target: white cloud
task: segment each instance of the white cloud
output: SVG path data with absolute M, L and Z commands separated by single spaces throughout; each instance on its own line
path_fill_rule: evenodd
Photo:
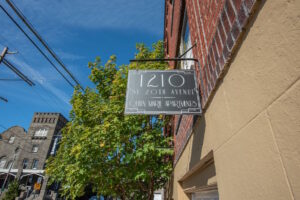
M 59 57 L 63 60 L 67 60 L 72 61 L 80 60 L 86 58 L 83 56 L 77 55 L 67 52 L 60 50 L 55 50 L 56 54 L 60 56 Z
M 39 84 L 54 95 L 54 96 L 69 107 L 70 107 L 70 102 L 69 104 L 70 96 L 68 95 L 63 91 L 54 86 L 55 85 L 51 82 L 49 81 L 52 80 L 45 77 L 45 76 L 33 68 L 23 61 L 18 59 L 14 57 L 11 57 L 12 62 L 16 64 L 22 73 L 23 73 L 27 76 L 34 82 Z M 30 77 L 28 76 L 29 74 L 30 76 Z

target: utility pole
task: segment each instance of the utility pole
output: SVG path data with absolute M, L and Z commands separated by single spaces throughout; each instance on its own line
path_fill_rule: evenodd
M 3 51 L 2 52 L 0 60 L 0 65 L 2 61 L 4 65 L 5 65 L 18 76 L 30 86 L 34 86 L 35 84 L 19 70 L 10 62 L 6 59 L 3 57 L 7 54 L 14 54 L 18 52 L 8 52 L 8 47 L 5 47 Z
M 8 50 L 7 46 L 6 48 L 5 46 L 1 54 L 0 59 L 0 65 L 1 63 L 4 58 L 4 57 L 6 54 Z M 3 102 L 7 102 L 9 101 L 5 98 L 0 96 L 0 100 L 5 101 Z
M 3 63 L 5 65 L 13 72 L 18 76 L 30 86 L 34 86 L 35 84 L 19 70 L 11 63 L 6 59 L 5 60 L 5 55 L 8 54 L 14 54 L 18 52 L 8 52 L 8 47 L 4 47 L 4 48 L 1 54 L 0 59 L 0 64 Z M 0 96 L 0 100 L 5 101 L 3 102 L 7 102 L 9 101 L 5 98 Z
M 4 58 L 4 57 L 6 54 L 8 50 L 8 47 L 4 47 L 4 48 L 1 54 L 0 59 L 0 65 L 1 63 Z

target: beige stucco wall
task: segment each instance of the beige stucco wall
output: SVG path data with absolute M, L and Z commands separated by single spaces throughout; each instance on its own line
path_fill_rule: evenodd
M 174 199 L 189 199 L 182 187 L 177 181 L 202 158 L 212 149 L 214 153 L 214 157 L 218 187 L 221 200 L 277 200 L 300 199 L 300 63 L 300 0 L 275 0 L 265 2 L 259 10 L 257 15 L 248 30 L 239 50 L 232 62 L 228 71 L 203 117 L 198 121 L 193 133 L 181 157 L 174 168 Z

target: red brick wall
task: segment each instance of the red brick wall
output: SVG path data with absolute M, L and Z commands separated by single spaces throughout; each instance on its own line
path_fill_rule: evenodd
M 173 7 L 170 0 L 165 0 L 165 27 L 164 31 L 165 53 L 166 57 L 177 57 L 179 42 L 181 25 L 185 7 L 188 15 L 192 44 L 196 43 L 196 47 L 193 50 L 193 56 L 199 60 L 200 68 L 196 66 L 196 71 L 201 92 L 202 107 L 205 107 L 224 69 L 224 67 L 230 58 L 237 41 L 247 23 L 249 17 L 253 11 L 253 7 L 257 0 L 174 0 L 174 8 Z M 175 116 L 173 123 L 175 158 L 176 163 L 191 133 L 193 122 L 193 116 L 183 116 L 178 127 L 177 126 L 179 116 Z M 173 62 L 169 66 L 175 66 Z M 173 28 L 172 25 L 172 14 L 173 16 Z

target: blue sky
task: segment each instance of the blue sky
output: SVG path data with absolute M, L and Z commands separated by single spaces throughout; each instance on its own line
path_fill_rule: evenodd
M 129 64 L 129 59 L 133 58 L 136 51 L 135 44 L 142 42 L 149 46 L 153 43 L 163 38 L 163 23 L 164 5 L 163 0 L 74 0 L 15 0 L 13 1 L 61 59 L 84 87 L 93 86 L 88 78 L 90 72 L 87 66 L 88 62 L 93 60 L 99 55 L 104 63 L 113 54 L 117 55 L 117 64 Z M 12 55 L 6 55 L 6 59 L 10 61 L 36 84 L 33 88 L 21 81 L 0 81 L 0 96 L 7 98 L 8 104 L 0 100 L 0 132 L 4 131 L 1 125 L 7 128 L 18 124 L 27 130 L 31 121 L 34 112 L 61 112 L 67 119 L 71 108 L 69 103 L 73 90 L 42 56 L 1 10 L 0 11 L 0 52 L 4 46 L 8 46 L 10 51 L 18 51 L 19 53 Z M 18 78 L 1 63 L 0 68 L 0 79 L 7 78 Z M 4 0 L 0 0 L 0 2 L 28 33 L 30 33 Z

